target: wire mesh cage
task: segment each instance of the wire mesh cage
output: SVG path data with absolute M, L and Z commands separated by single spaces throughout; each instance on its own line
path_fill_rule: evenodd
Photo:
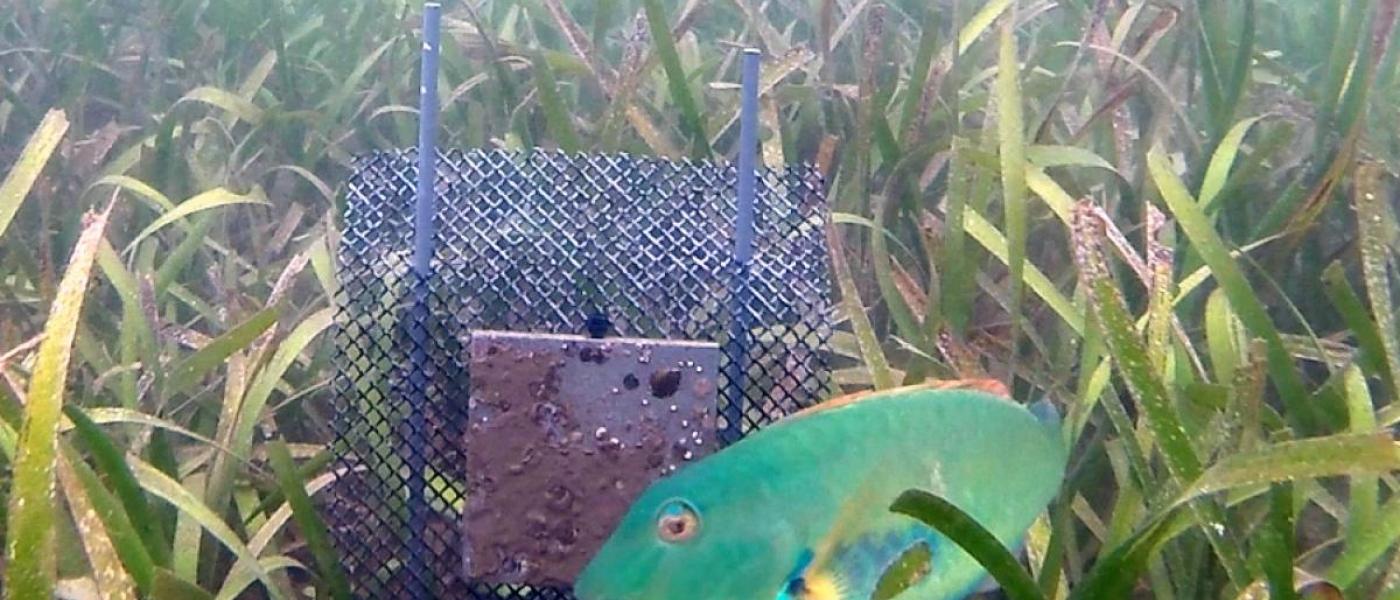
M 465 452 L 469 381 L 467 351 L 473 329 L 579 334 L 594 315 L 605 314 L 619 336 L 716 342 L 721 346 L 717 429 L 721 446 L 821 398 L 831 386 L 827 347 L 833 325 L 825 229 L 828 218 L 821 175 L 810 165 L 755 169 L 751 260 L 735 259 L 736 168 L 728 163 L 678 161 L 622 155 L 570 155 L 547 151 L 476 150 L 437 152 L 431 269 L 425 277 L 413 268 L 416 150 L 376 152 L 359 158 L 349 180 L 338 264 L 341 282 L 336 333 L 337 479 L 327 494 L 326 514 L 358 598 L 570 598 L 565 588 L 490 584 L 467 580 L 463 568 Z

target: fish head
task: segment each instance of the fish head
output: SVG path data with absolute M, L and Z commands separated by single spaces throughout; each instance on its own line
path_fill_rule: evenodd
M 779 592 L 801 551 L 791 519 L 782 517 L 785 511 L 775 498 L 767 498 L 743 484 L 743 477 L 725 476 L 726 460 L 701 461 L 654 483 L 636 499 L 611 535 L 576 580 L 573 592 L 581 600 L 731 600 L 737 598 L 773 598 Z

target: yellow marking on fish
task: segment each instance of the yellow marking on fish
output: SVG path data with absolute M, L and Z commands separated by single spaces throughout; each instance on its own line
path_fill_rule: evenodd
M 842 583 L 838 577 L 830 573 L 823 572 L 815 573 L 804 579 L 804 591 L 801 596 L 802 600 L 845 600 L 847 596 Z

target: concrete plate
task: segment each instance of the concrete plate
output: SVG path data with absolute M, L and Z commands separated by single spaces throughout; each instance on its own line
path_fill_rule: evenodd
M 592 339 L 579 336 L 490 331 L 475 331 L 470 346 L 470 422 L 465 440 L 468 480 L 464 558 L 468 577 L 488 583 L 568 585 L 609 535 L 637 495 L 652 482 L 714 449 L 719 347 L 714 343 L 620 338 Z

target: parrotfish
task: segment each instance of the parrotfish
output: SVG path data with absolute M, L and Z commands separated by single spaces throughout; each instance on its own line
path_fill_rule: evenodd
M 1060 490 L 1067 460 L 1056 411 L 1047 402 L 1031 408 L 1011 400 L 999 382 L 977 380 L 933 383 L 840 397 L 800 411 L 650 485 L 638 497 L 574 583 L 574 593 L 582 600 L 868 600 L 892 563 L 914 555 L 922 559 L 898 600 L 948 600 L 966 597 L 991 581 L 984 569 L 960 547 L 917 519 L 889 510 L 894 500 L 906 490 L 917 489 L 938 495 L 967 513 L 1010 549 L 1022 548 L 1026 532 Z

